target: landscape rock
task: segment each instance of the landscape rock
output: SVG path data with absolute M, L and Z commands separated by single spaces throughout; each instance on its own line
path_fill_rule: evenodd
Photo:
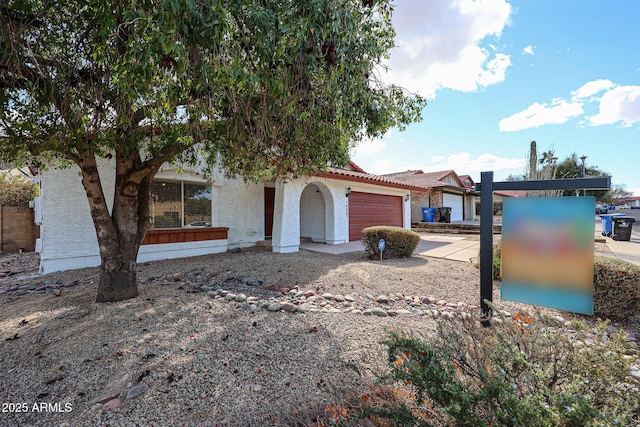
M 146 384 L 143 383 L 138 385 L 131 388 L 128 392 L 126 398 L 127 400 L 136 398 L 145 393 L 149 388 L 150 387 Z
M 103 410 L 108 411 L 113 410 L 117 408 L 121 405 L 122 401 L 118 398 L 116 398 L 105 403 L 102 407 Z
M 270 304 L 267 306 L 267 310 L 272 312 L 276 312 L 280 310 L 281 306 L 281 304 L 277 302 Z
M 302 313 L 306 313 L 310 311 L 310 307 L 309 304 L 302 304 L 296 307 L 296 311 Z
M 292 313 L 296 311 L 297 310 L 297 306 L 291 303 L 286 302 L 281 305 L 281 309 L 286 312 Z
M 377 307 L 372 310 L 372 313 L 378 316 L 383 317 L 387 317 L 388 315 L 387 311 L 379 307 Z

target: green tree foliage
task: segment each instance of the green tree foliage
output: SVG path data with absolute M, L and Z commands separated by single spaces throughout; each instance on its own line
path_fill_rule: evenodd
M 23 176 L 17 175 L 12 175 L 6 172 L 0 172 L 0 206 L 10 206 L 27 207 L 30 201 L 34 199 L 38 194 L 38 187 Z
M 582 162 L 575 152 L 574 152 L 557 165 L 557 178 L 583 178 L 583 169 Z M 607 177 L 611 175 L 608 172 L 601 170 L 598 166 L 590 165 L 585 161 L 584 176 L 588 178 L 603 177 Z M 607 194 L 609 190 L 586 190 L 586 196 L 595 196 L 597 200 L 602 200 Z M 566 190 L 563 195 L 575 195 L 575 191 L 570 191 Z
M 402 127 L 418 119 L 425 102 L 395 86 L 384 86 L 378 78 L 382 62 L 394 44 L 390 0 L 378 0 L 373 4 L 359 0 L 225 0 L 145 0 L 137 2 L 86 1 L 52 2 L 40 0 L 8 0 L 0 8 L 0 158 L 25 161 L 37 166 L 54 157 L 79 166 L 97 234 L 103 264 L 97 301 L 112 301 L 135 297 L 135 257 L 149 224 L 149 195 L 151 180 L 162 164 L 176 158 L 193 161 L 200 155 L 212 164 L 216 158 L 229 175 L 239 174 L 252 180 L 318 171 L 330 164 L 346 164 L 349 145 L 363 137 L 379 136 L 392 126 Z M 97 170 L 98 157 L 110 157 L 116 168 L 114 207 L 110 214 Z

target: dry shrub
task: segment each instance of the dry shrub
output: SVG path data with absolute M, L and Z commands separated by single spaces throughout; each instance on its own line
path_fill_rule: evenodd
M 604 317 L 628 318 L 640 314 L 640 267 L 626 261 L 610 257 L 594 256 L 594 308 L 595 314 Z M 500 247 L 497 243 L 493 248 L 493 279 L 500 279 Z M 479 268 L 479 256 L 475 265 Z
M 555 320 L 541 313 L 518 313 L 509 318 L 503 316 L 489 328 L 481 326 L 479 314 L 461 312 L 450 316 L 438 315 L 436 335 L 426 340 L 415 337 L 411 333 L 391 332 L 384 343 L 388 348 L 388 363 L 391 373 L 381 378 L 384 383 L 407 391 L 409 397 L 396 406 L 367 408 L 365 414 L 374 414 L 392 420 L 392 425 L 433 425 L 433 414 L 444 412 L 452 419 L 451 425 L 475 427 L 502 426 L 534 426 L 538 427 L 638 425 L 640 414 L 637 409 L 640 405 L 638 383 L 628 374 L 632 357 L 624 333 L 608 334 L 606 321 L 592 329 L 581 323 L 575 332 L 559 329 Z
M 380 258 L 380 251 L 377 245 L 381 239 L 385 240 L 386 246 L 383 252 L 383 258 L 410 257 L 420 241 L 420 234 L 400 227 L 388 226 L 373 226 L 363 229 L 363 238 L 362 242 L 365 247 L 365 251 L 370 258 Z
M 594 262 L 594 309 L 596 314 L 605 317 L 622 317 L 627 318 L 640 313 L 640 267 L 634 264 L 618 259 L 606 257 L 596 256 Z

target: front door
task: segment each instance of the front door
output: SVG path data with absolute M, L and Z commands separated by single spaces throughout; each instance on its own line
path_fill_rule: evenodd
M 265 237 L 271 237 L 273 229 L 274 208 L 275 194 L 275 188 L 271 187 L 264 187 L 264 208 L 265 216 L 264 220 L 265 232 Z

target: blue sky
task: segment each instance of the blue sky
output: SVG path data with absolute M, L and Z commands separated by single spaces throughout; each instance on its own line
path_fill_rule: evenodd
M 640 197 L 640 0 L 605 1 L 587 0 L 395 0 L 394 25 L 397 30 L 396 45 L 387 64 L 391 69 L 380 74 L 384 81 L 398 84 L 427 98 L 429 103 L 423 112 L 423 121 L 402 132 L 393 129 L 380 140 L 362 141 L 352 153 L 352 159 L 369 173 L 385 173 L 414 169 L 429 171 L 453 169 L 459 174 L 468 174 L 478 182 L 481 171 L 493 170 L 496 181 L 524 171 L 530 141 L 536 140 L 540 152 L 553 148 L 560 161 L 573 153 L 588 156 L 586 163 L 611 173 L 613 185 L 622 185 Z

